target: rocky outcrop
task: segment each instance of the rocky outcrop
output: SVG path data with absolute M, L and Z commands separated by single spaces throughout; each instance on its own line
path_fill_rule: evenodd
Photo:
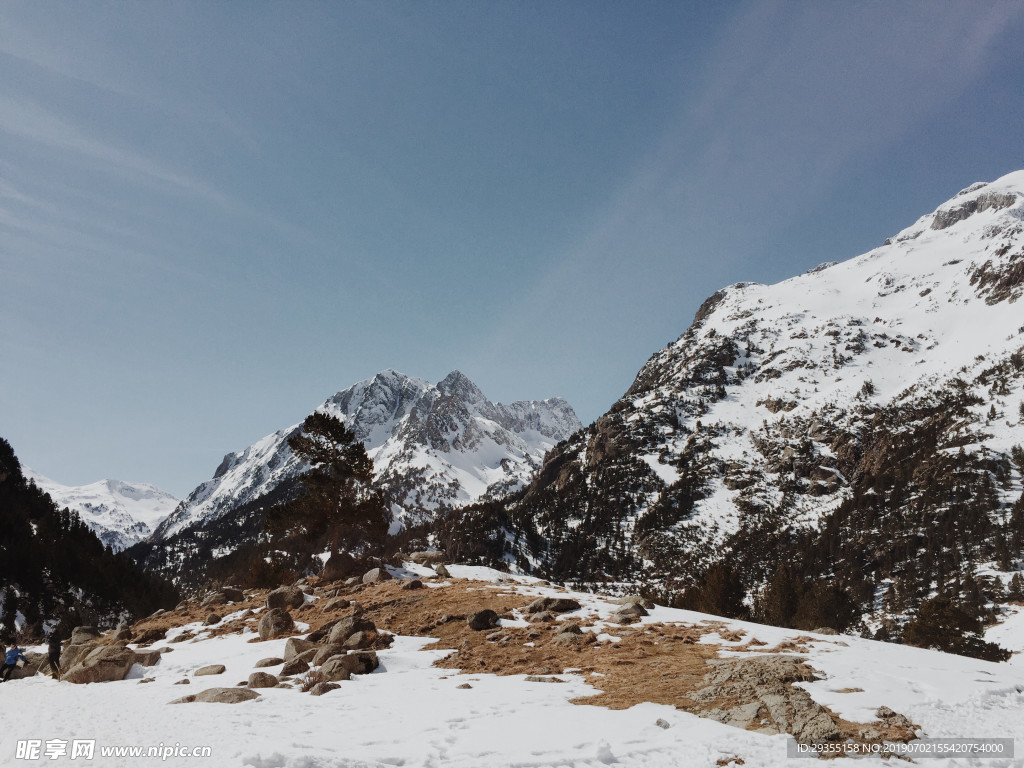
M 713 669 L 704 677 L 703 687 L 690 696 L 695 701 L 708 705 L 702 715 L 741 728 L 751 728 L 767 733 L 790 733 L 799 741 L 819 743 L 839 738 L 840 730 L 832 716 L 803 689 L 792 684 L 818 679 L 813 670 L 806 666 L 803 659 L 780 655 L 712 661 Z

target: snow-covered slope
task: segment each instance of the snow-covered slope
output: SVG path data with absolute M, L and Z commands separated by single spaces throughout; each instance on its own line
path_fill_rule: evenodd
M 894 580 L 910 579 L 905 602 L 911 606 L 955 577 L 971 577 L 973 565 L 1000 558 L 1004 575 L 1019 560 L 1024 510 L 1014 519 L 1013 506 L 1021 496 L 1021 460 L 1012 448 L 1024 442 L 1024 241 L 1024 174 L 1022 170 L 988 184 L 975 184 L 872 251 L 844 263 L 827 264 L 775 285 L 743 283 L 727 287 L 705 301 L 688 331 L 649 360 L 628 392 L 600 419 L 555 451 L 526 495 L 509 509 L 543 536 L 544 546 L 522 554 L 550 575 L 560 578 L 642 580 L 676 595 L 700 580 L 712 562 L 728 562 L 751 595 L 780 564 L 816 578 L 868 579 L 855 585 L 860 600 L 881 599 Z M 903 567 L 917 559 L 936 574 Z
M 570 405 L 560 398 L 507 404 L 491 403 L 469 379 L 456 370 L 436 385 L 388 369 L 335 394 L 317 409 L 341 418 L 354 432 L 374 461 L 377 481 L 391 497 L 396 526 L 430 519 L 439 509 L 462 505 L 480 498 L 490 488 L 511 488 L 525 482 L 538 467 L 546 451 L 582 427 Z M 260 498 L 306 469 L 288 447 L 287 440 L 298 429 L 297 425 L 271 434 L 242 451 L 226 455 L 213 478 L 196 488 L 155 532 L 154 540 L 163 540 L 189 527 L 210 522 Z
M 84 523 L 98 535 L 101 540 L 115 551 L 120 551 L 150 536 L 163 520 L 171 514 L 180 502 L 177 498 L 153 485 L 144 483 L 132 483 L 109 479 L 82 486 L 65 486 L 26 467 L 23 474 L 49 495 L 60 509 L 66 507 L 78 513 Z
M 907 718 L 915 728 L 910 749 L 927 747 L 927 739 L 1016 739 L 1018 751 L 1024 735 L 1024 673 L 1019 666 L 986 662 L 849 636 L 809 634 L 658 606 L 635 624 L 623 627 L 609 618 L 618 605 L 601 595 L 568 592 L 481 568 L 450 566 L 454 578 L 410 593 L 377 586 L 357 596 L 368 616 L 382 627 L 387 616 L 399 623 L 415 605 L 405 596 L 462 590 L 481 606 L 498 606 L 512 596 L 577 599 L 582 608 L 546 623 L 530 624 L 521 609 L 501 619 L 491 640 L 465 629 L 467 645 L 489 649 L 492 665 L 462 671 L 433 663 L 459 654 L 457 642 L 427 647 L 431 639 L 398 633 L 389 647 L 376 651 L 381 665 L 370 675 L 355 675 L 321 697 L 299 691 L 300 675 L 281 686 L 258 688 L 256 699 L 235 704 L 168 703 L 213 687 L 234 687 L 255 671 L 281 675 L 283 668 L 259 660 L 288 657 L 285 637 L 260 642 L 251 623 L 239 633 L 216 634 L 220 625 L 245 619 L 245 606 L 228 606 L 218 627 L 170 621 L 167 639 L 150 645 L 167 649 L 153 667 L 135 666 L 124 681 L 74 685 L 40 675 L 0 686 L 6 726 L 0 732 L 0 754 L 15 756 L 19 740 L 39 739 L 40 759 L 24 763 L 76 766 L 86 758 L 72 756 L 72 740 L 90 740 L 95 764 L 114 768 L 143 765 L 188 766 L 207 762 L 228 768 L 375 768 L 400 765 L 409 768 L 550 768 L 554 766 L 660 768 L 735 766 L 789 767 L 791 737 L 753 723 L 748 730 L 687 711 L 687 704 L 654 703 L 639 689 L 625 706 L 593 700 L 607 676 L 593 672 L 605 656 L 617 653 L 616 675 L 651 677 L 652 664 L 676 674 L 660 683 L 692 692 L 704 671 L 685 664 L 703 650 L 711 664 L 770 655 L 805 660 L 816 678 L 796 684 L 817 704 L 851 723 L 877 723 L 881 707 Z M 933 754 L 921 764 L 942 768 L 972 765 L 1006 768 L 1020 763 L 1017 756 Z M 556 628 L 575 623 L 598 639 L 573 649 L 567 664 L 553 639 Z M 319 624 L 326 588 L 310 587 L 303 621 Z M 828 765 L 880 768 L 894 763 L 877 757 L 838 757 Z M 783 700 L 783 683 L 764 680 L 767 699 Z M 226 668 L 222 674 L 195 674 L 199 668 L 216 664 Z M 209 748 L 205 761 L 192 755 L 192 748 Z M 522 644 L 522 635 L 533 630 L 538 638 Z M 625 658 L 618 645 L 636 650 Z M 542 676 L 534 671 L 537 664 L 548 665 Z

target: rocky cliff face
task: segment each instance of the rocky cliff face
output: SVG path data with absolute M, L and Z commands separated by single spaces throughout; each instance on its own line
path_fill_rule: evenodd
M 860 615 L 880 626 L 887 617 L 903 615 L 931 593 L 948 587 L 992 597 L 1019 562 L 1024 512 L 1021 491 L 1024 431 L 1024 195 L 1024 171 L 988 184 L 974 185 L 871 252 L 841 264 L 827 264 L 777 285 L 736 284 L 705 301 L 688 331 L 648 361 L 631 387 L 609 412 L 550 454 L 536 480 L 499 507 L 465 509 L 445 533 L 452 548 L 474 551 L 457 529 L 505 537 L 505 556 L 557 579 L 640 582 L 673 598 L 701 588 L 717 564 L 726 564 L 750 599 L 761 596 L 780 567 L 805 584 L 828 579 L 845 586 Z

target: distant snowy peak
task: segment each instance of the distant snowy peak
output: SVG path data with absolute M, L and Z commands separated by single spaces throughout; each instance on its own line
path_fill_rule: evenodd
M 151 484 L 127 482 L 109 479 L 82 486 L 65 486 L 28 468 L 23 468 L 25 475 L 50 496 L 59 508 L 66 507 L 78 513 L 81 518 L 99 537 L 106 544 L 116 551 L 120 551 L 150 536 L 160 523 L 172 513 L 179 503 L 177 498 Z
M 582 427 L 570 404 L 559 398 L 539 401 L 519 401 L 508 405 L 490 402 L 477 386 L 461 372 L 454 371 L 436 384 L 389 369 L 333 395 L 316 410 L 341 418 L 364 444 L 375 465 L 377 480 L 392 499 L 397 524 L 427 519 L 442 508 L 473 502 L 493 487 L 512 487 L 524 483 L 537 468 L 547 451 Z M 162 540 L 194 525 L 222 517 L 262 497 L 306 469 L 286 444 L 300 425 L 295 425 L 266 437 L 242 451 L 225 456 L 212 479 L 198 486 L 156 532 L 153 539 Z

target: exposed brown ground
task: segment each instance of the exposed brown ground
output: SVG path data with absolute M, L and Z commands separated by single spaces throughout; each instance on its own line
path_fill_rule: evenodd
M 548 677 L 570 670 L 583 676 L 599 693 L 573 699 L 573 703 L 624 709 L 643 702 L 664 704 L 697 714 L 709 705 L 695 702 L 689 696 L 700 689 L 711 659 L 718 658 L 719 645 L 699 641 L 710 632 L 729 642 L 746 642 L 730 649 L 771 653 L 806 651 L 810 637 L 797 637 L 769 649 L 764 642 L 729 628 L 726 623 L 613 625 L 602 630 L 620 640 L 598 642 L 592 633 L 582 642 L 571 644 L 556 643 L 555 637 L 569 622 L 589 627 L 597 617 L 583 610 L 564 615 L 561 621 L 532 623 L 529 627 L 500 627 L 478 632 L 468 627 L 466 617 L 488 607 L 507 620 L 535 598 L 518 593 L 514 586 L 451 578 L 448 583 L 407 591 L 396 581 L 350 587 L 312 582 L 312 592 L 323 598 L 333 594 L 360 602 L 364 614 L 380 629 L 396 634 L 437 638 L 425 649 L 449 649 L 453 652 L 435 665 L 467 673 Z M 149 628 L 167 629 L 202 620 L 211 612 L 222 614 L 264 606 L 267 591 L 255 591 L 247 601 L 226 606 L 200 607 L 196 604 L 138 622 L 133 629 L 136 634 Z M 352 613 L 351 606 L 324 610 L 325 599 L 291 611 L 295 620 L 308 624 L 312 632 Z M 849 722 L 831 714 L 845 737 L 875 741 L 864 732 L 872 728 L 889 740 L 907 740 L 914 735 L 904 729 Z M 254 629 L 259 616 L 219 623 L 203 630 L 213 636 L 240 631 L 247 625 Z M 744 701 L 718 701 L 715 706 L 736 706 Z

